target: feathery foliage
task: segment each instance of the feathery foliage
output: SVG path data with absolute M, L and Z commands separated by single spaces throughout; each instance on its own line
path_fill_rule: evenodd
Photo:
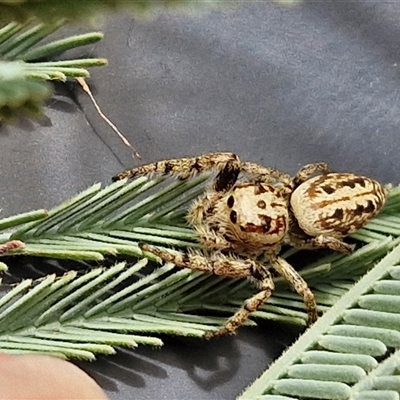
M 261 399 L 265 400 L 306 398 L 319 399 L 398 399 L 400 392 L 399 378 L 400 360 L 399 356 L 400 340 L 400 320 L 399 316 L 400 304 L 400 239 L 395 239 L 396 247 L 334 304 L 316 324 L 310 329 L 250 387 L 238 399 Z
M 223 278 L 183 269 L 177 270 L 167 264 L 156 270 L 150 269 L 143 260 L 131 266 L 121 263 L 109 268 L 97 268 L 85 273 L 71 271 L 60 277 L 49 275 L 38 281 L 25 280 L 7 292 L 0 302 L 0 350 L 12 352 L 45 352 L 71 358 L 93 359 L 96 353 L 112 354 L 115 346 L 135 346 L 139 344 L 161 345 L 158 334 L 188 335 L 198 337 L 222 324 L 256 289 L 248 281 Z M 400 216 L 400 187 L 391 191 L 386 207 L 382 213 L 352 237 L 365 244 L 350 255 L 330 254 L 304 267 L 300 272 L 315 293 L 319 308 L 325 315 L 301 337 L 298 343 L 278 360 L 265 375 L 243 394 L 241 398 L 294 399 L 293 388 L 299 385 L 303 398 L 333 398 L 336 391 L 353 399 L 359 386 L 369 397 L 377 390 L 367 377 L 376 375 L 380 386 L 389 381 L 394 385 L 397 357 L 385 358 L 398 344 L 396 305 L 400 302 L 397 267 L 393 268 L 400 258 Z M 21 241 L 26 246 L 9 249 L 8 254 L 100 261 L 107 255 L 117 254 L 155 259 L 152 254 L 142 254 L 138 246 L 139 241 L 184 248 L 198 247 L 193 231 L 184 223 L 187 205 L 203 192 L 209 175 L 201 175 L 184 181 L 160 177 L 152 179 L 144 177 L 129 182 L 120 180 L 104 188 L 97 184 L 50 211 L 38 210 L 0 220 L 0 245 Z M 302 299 L 290 291 L 282 278 L 276 278 L 276 290 L 272 298 L 252 316 L 251 325 L 260 318 L 305 326 L 307 317 Z M 296 251 L 290 249 L 284 255 L 296 266 Z
M 8 0 L 0 0 L 0 23 L 6 23 L 10 21 L 15 21 L 24 22 L 30 19 L 35 18 L 45 22 L 50 21 L 56 21 L 62 16 L 72 21 L 91 21 L 108 12 L 123 8 L 137 13 L 155 9 L 161 6 L 176 5 L 188 3 L 190 4 L 188 0 L 87 0 L 83 1 L 77 0 L 65 0 L 61 1 L 57 0 L 20 0 L 16 2 Z
M 35 116 L 40 115 L 44 101 L 52 95 L 52 87 L 48 84 L 47 80 L 59 80 L 64 81 L 69 77 L 89 77 L 87 68 L 106 65 L 106 60 L 97 58 L 89 59 L 57 61 L 53 62 L 47 61 L 52 57 L 57 56 L 67 50 L 96 42 L 102 38 L 101 33 L 92 33 L 74 36 L 43 45 L 34 47 L 41 41 L 67 23 L 81 21 L 95 21 L 98 17 L 118 8 L 124 8 L 137 13 L 158 8 L 164 6 L 185 3 L 191 7 L 208 3 L 205 1 L 192 3 L 187 0 L 89 0 L 82 1 L 74 0 L 22 0 L 16 1 L 0 0 L 0 122 L 8 122 L 14 120 L 21 115 Z
M 66 81 L 67 78 L 84 77 L 90 76 L 86 68 L 106 65 L 106 60 L 97 58 L 56 61 L 44 61 L 59 55 L 67 50 L 94 43 L 102 39 L 103 35 L 96 32 L 73 36 L 41 45 L 37 44 L 67 23 L 65 19 L 59 19 L 50 24 L 33 24 L 28 22 L 23 24 L 12 22 L 0 29 L 0 121 L 11 121 L 21 114 L 36 115 L 40 114 L 42 103 L 52 94 L 52 88 L 47 81 L 52 80 Z

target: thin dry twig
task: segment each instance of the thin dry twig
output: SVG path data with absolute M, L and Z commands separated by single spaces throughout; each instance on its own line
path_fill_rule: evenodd
M 78 77 L 76 79 L 86 93 L 88 94 L 96 109 L 99 114 L 111 128 L 115 131 L 126 146 L 130 148 L 133 152 L 133 156 L 138 158 L 139 159 L 143 158 L 141 156 L 135 148 L 119 130 L 113 122 L 109 120 L 109 118 L 102 112 L 100 107 L 97 103 L 86 82 L 84 78 Z

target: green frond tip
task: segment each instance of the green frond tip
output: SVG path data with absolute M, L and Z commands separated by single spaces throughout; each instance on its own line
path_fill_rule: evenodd
M 52 92 L 50 85 L 44 82 L 29 80 L 25 79 L 23 63 L 19 62 L 0 62 L 0 121 L 9 122 L 22 115 L 36 116 L 40 114 L 40 110 L 45 100 L 49 98 Z
M 118 8 L 122 8 L 136 12 L 141 12 L 158 8 L 162 6 L 185 4 L 190 4 L 190 0 L 91 0 L 82 1 L 76 0 L 43 0 L 39 1 L 33 0 L 19 0 L 17 3 L 4 0 L 0 2 L 0 22 L 6 23 L 15 20 L 21 22 L 26 21 L 33 17 L 45 22 L 56 20 L 62 16 L 71 21 L 87 21 L 105 14 Z M 208 4 L 204 0 L 203 4 Z
M 41 24 L 28 22 L 21 24 L 13 22 L 0 29 L 0 121 L 11 122 L 22 115 L 35 116 L 40 115 L 44 101 L 52 95 L 52 87 L 44 81 L 51 80 L 58 80 L 63 82 L 70 78 L 89 77 L 88 68 L 107 65 L 107 60 L 100 58 L 73 60 L 38 62 L 59 55 L 67 50 L 94 43 L 102 39 L 103 35 L 97 32 L 74 36 L 51 42 L 41 46 L 37 44 L 67 23 L 65 18 L 58 18 Z M 5 2 L 0 2 L 0 20 L 2 15 L 1 8 L 16 9 L 22 5 L 9 5 Z
M 21 58 L 22 60 L 31 62 L 36 60 L 45 59 L 59 55 L 71 49 L 95 43 L 99 41 L 104 37 L 103 33 L 99 32 L 92 32 L 84 34 L 69 37 L 48 43 L 44 45 L 29 49 L 25 52 Z M 92 66 L 91 64 L 86 66 Z
M 0 219 L 0 231 L 12 228 L 16 226 L 44 218 L 48 215 L 47 211 L 43 209 L 37 210 L 24 213 L 18 215 Z

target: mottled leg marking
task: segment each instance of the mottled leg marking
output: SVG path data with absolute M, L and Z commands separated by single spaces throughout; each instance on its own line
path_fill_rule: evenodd
M 293 183 L 292 179 L 290 175 L 271 167 L 266 167 L 262 165 L 256 163 L 250 162 L 242 162 L 242 170 L 245 172 L 256 176 L 257 181 L 269 184 L 274 184 L 280 182 L 288 194 L 292 192 L 293 188 Z
M 312 175 L 318 172 L 325 174 L 330 172 L 327 164 L 325 163 L 313 163 L 315 164 L 310 164 L 306 165 L 300 169 L 296 175 L 293 180 L 296 187 L 307 180 Z
M 244 260 L 232 258 L 217 252 L 214 252 L 209 258 L 200 253 L 185 253 L 177 251 L 173 252 L 144 243 L 140 243 L 140 248 L 156 255 L 166 262 L 170 262 L 181 268 L 187 268 L 212 274 L 234 278 L 248 277 L 253 275 L 253 271 L 258 268 L 257 262 L 252 260 Z
M 227 162 L 240 162 L 239 157 L 233 153 L 227 152 L 218 152 L 202 155 L 197 157 L 176 159 L 165 160 L 137 167 L 123 172 L 113 177 L 112 180 L 115 181 L 127 178 L 132 178 L 141 175 L 152 173 L 160 173 L 165 175 L 174 174 L 183 179 L 187 178 L 193 174 L 215 169 L 221 170 L 225 166 Z
M 239 327 L 249 318 L 250 314 L 258 310 L 268 299 L 271 295 L 274 289 L 274 285 L 272 277 L 269 272 L 260 266 L 257 272 L 263 276 L 262 279 L 257 286 L 261 289 L 259 293 L 246 300 L 242 307 L 226 322 L 225 326 L 217 330 L 206 332 L 205 338 L 208 339 L 221 336 L 234 334 Z
M 227 162 L 220 171 L 216 177 L 213 182 L 213 189 L 217 192 L 227 192 L 233 187 L 237 180 L 239 174 L 241 170 L 241 163 L 239 159 L 233 160 Z
M 318 317 L 317 306 L 315 300 L 314 295 L 304 280 L 292 266 L 286 261 L 282 258 L 278 257 L 277 258 L 269 260 L 271 267 L 280 275 L 286 280 L 293 289 L 296 292 L 302 297 L 306 307 L 308 314 L 308 323 L 311 324 L 315 322 Z
M 346 243 L 339 239 L 322 235 L 315 237 L 301 237 L 291 234 L 289 234 L 290 239 L 288 244 L 298 249 L 303 249 L 307 250 L 318 249 L 322 248 L 329 249 L 342 253 L 348 254 L 354 251 L 355 245 L 351 245 Z
M 316 237 L 311 239 L 311 242 L 314 247 L 323 248 L 328 248 L 334 251 L 340 252 L 343 253 L 348 254 L 354 251 L 355 245 L 351 245 L 342 241 L 341 240 L 336 238 L 320 235 Z
M 209 339 L 213 337 L 232 334 L 246 321 L 251 313 L 259 309 L 271 295 L 274 288 L 274 284 L 270 273 L 254 260 L 248 259 L 245 260 L 232 258 L 219 253 L 214 253 L 211 259 L 199 253 L 187 254 L 175 251 L 173 253 L 145 243 L 141 243 L 140 248 L 156 255 L 166 262 L 170 262 L 181 268 L 187 268 L 226 277 L 238 278 L 245 277 L 253 277 L 258 282 L 257 286 L 261 288 L 260 292 L 248 299 L 244 304 L 227 322 L 224 327 L 214 331 L 206 332 L 205 337 Z

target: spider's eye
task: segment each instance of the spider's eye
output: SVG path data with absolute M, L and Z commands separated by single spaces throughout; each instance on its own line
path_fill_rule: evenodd
M 230 219 L 232 223 L 236 223 L 237 221 L 237 215 L 236 211 L 231 211 L 230 215 Z
M 228 198 L 227 203 L 228 207 L 231 208 L 233 207 L 234 203 L 234 197 L 232 195 Z

